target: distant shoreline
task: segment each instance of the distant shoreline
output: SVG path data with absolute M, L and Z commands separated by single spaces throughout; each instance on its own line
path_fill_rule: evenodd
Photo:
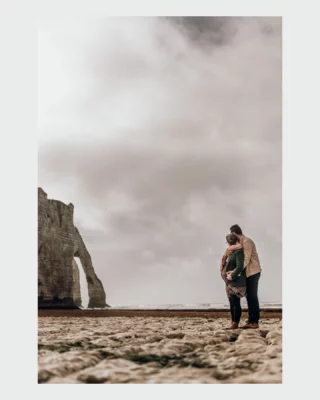
M 218 318 L 230 318 L 230 313 L 226 308 L 190 309 L 124 309 L 108 308 L 106 309 L 80 309 L 76 310 L 58 309 L 43 309 L 38 310 L 38 317 L 183 317 Z M 261 308 L 261 318 L 282 318 L 282 308 Z M 243 309 L 243 316 L 247 317 L 247 310 Z

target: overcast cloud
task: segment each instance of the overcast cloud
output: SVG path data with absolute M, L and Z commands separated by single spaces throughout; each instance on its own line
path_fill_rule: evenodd
M 226 245 L 225 238 L 231 224 L 238 223 L 256 243 L 263 269 L 260 290 L 260 301 L 281 301 L 281 221 L 282 91 L 281 18 L 127 18 L 123 17 L 84 21 L 66 21 L 39 28 L 39 184 L 51 198 L 75 204 L 75 222 L 92 257 L 96 273 L 103 282 L 109 304 L 227 303 L 226 295 L 219 271 L 219 262 Z

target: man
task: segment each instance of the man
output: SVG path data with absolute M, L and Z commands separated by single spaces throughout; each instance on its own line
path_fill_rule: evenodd
M 237 225 L 232 225 L 229 232 L 238 237 L 244 252 L 244 268 L 246 272 L 247 295 L 246 295 L 248 306 L 248 313 L 249 317 L 244 329 L 255 329 L 259 328 L 260 310 L 258 296 L 258 285 L 261 273 L 261 268 L 260 263 L 255 244 L 251 239 L 243 235 L 241 228 Z M 230 274 L 228 279 L 232 280 L 232 276 Z

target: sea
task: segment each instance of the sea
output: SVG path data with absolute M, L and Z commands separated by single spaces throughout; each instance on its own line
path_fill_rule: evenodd
M 223 303 L 202 303 L 198 304 L 169 304 L 147 305 L 143 304 L 135 305 L 127 305 L 117 304 L 109 306 L 112 309 L 124 309 L 131 310 L 129 309 L 135 310 L 139 309 L 144 310 L 201 310 L 211 309 L 209 310 L 220 309 L 229 309 L 229 304 Z M 260 309 L 282 309 L 282 302 L 260 302 Z M 244 310 L 247 309 L 247 304 L 245 300 L 241 302 L 241 305 Z

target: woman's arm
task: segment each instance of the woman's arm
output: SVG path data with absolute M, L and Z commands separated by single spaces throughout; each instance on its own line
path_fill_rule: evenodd
M 225 265 L 227 258 L 226 252 L 225 252 L 221 260 L 220 267 L 220 271 L 222 271 Z
M 232 280 L 236 278 L 242 271 L 244 268 L 244 255 L 243 251 L 240 251 L 236 253 L 236 267 L 231 274 Z

